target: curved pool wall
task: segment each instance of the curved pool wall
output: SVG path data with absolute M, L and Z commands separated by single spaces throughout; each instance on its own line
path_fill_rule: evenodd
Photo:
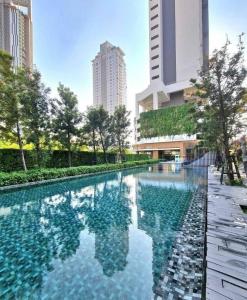
M 162 164 L 80 179 L 70 180 L 54 184 L 46 185 L 0 194 L 0 299 L 66 299 L 150 299 L 158 294 L 162 277 L 168 269 L 176 245 L 193 202 L 194 197 L 199 187 L 206 184 L 206 169 L 183 169 L 178 165 L 166 165 Z M 174 282 L 174 290 L 179 283 Z

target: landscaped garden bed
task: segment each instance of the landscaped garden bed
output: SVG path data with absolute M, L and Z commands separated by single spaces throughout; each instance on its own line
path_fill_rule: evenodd
M 0 173 L 0 187 L 15 185 L 48 180 L 59 178 L 76 176 L 90 174 L 98 173 L 124 169 L 128 168 L 156 163 L 159 161 L 155 160 L 144 160 L 142 161 L 137 161 L 121 163 L 113 164 L 105 164 L 90 166 L 84 166 L 68 168 L 39 169 L 35 169 L 24 172 L 24 171 L 15 172 L 7 173 Z

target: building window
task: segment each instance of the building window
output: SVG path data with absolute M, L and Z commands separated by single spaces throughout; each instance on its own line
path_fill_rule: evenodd
M 157 39 L 159 36 L 160 35 L 156 35 L 152 37 L 151 36 L 151 40 Z
M 155 75 L 157 76 L 153 76 L 152 79 L 153 80 L 160 78 L 159 77 L 159 75 Z
M 156 46 L 151 47 L 151 50 L 155 50 L 155 49 L 159 48 L 159 45 L 154 45 Z
M 154 60 L 160 57 L 158 56 L 160 55 L 156 55 L 154 56 L 150 59 Z
M 151 21 L 157 18 L 158 18 L 158 14 L 157 14 L 151 18 Z
M 156 25 L 152 27 L 151 26 L 151 31 L 159 27 L 158 23 L 157 25 Z
M 151 9 L 151 11 L 157 8 L 158 6 L 158 4 L 154 5 Z
M 159 65 L 155 65 L 157 66 L 153 66 L 152 69 L 153 70 L 160 68 L 159 67 Z

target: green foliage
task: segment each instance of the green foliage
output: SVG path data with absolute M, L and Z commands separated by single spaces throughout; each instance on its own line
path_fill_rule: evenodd
M 6 186 L 26 183 L 30 182 L 34 182 L 47 180 L 66 177 L 94 174 L 95 173 L 111 171 L 124 169 L 132 167 L 136 167 L 144 165 L 152 164 L 158 162 L 154 160 L 147 160 L 145 161 L 126 162 L 121 164 L 106 164 L 94 166 L 84 166 L 71 168 L 55 169 L 42 169 L 30 170 L 26 172 L 20 171 L 22 172 L 4 173 L 0 173 L 0 187 Z
M 244 84 L 247 74 L 247 70 L 244 61 L 244 47 L 241 34 L 236 52 L 232 54 L 230 50 L 230 42 L 226 41 L 225 45 L 220 49 L 214 51 L 212 56 L 209 61 L 208 69 L 203 68 L 200 73 L 200 79 L 192 81 L 196 89 L 196 95 L 201 98 L 195 110 L 195 116 L 197 120 L 197 130 L 202 133 L 206 145 L 223 151 L 227 165 L 228 178 L 230 183 L 234 185 L 234 174 L 232 164 L 232 159 L 230 153 L 230 146 L 231 140 L 241 133 L 245 126 L 241 117 L 247 103 L 246 90 Z
M 85 141 L 85 144 L 88 146 L 93 148 L 94 156 L 94 163 L 97 163 L 97 153 L 96 153 L 98 145 L 99 145 L 99 139 L 97 131 L 97 117 L 98 119 L 97 109 L 93 107 L 89 107 L 85 113 L 84 116 L 84 125 L 82 129 L 83 141 Z
M 122 161 L 124 152 L 127 147 L 128 149 L 129 143 L 128 139 L 131 132 L 129 128 L 130 126 L 130 119 L 129 121 L 130 112 L 128 112 L 125 106 L 120 106 L 116 108 L 112 118 L 112 131 L 114 140 L 114 144 L 117 148 L 120 156 L 120 161 Z
M 71 152 L 88 147 L 93 148 L 94 154 L 93 164 L 102 163 L 102 155 L 105 163 L 114 161 L 108 152 L 118 150 L 122 160 L 125 160 L 123 156 L 128 145 L 129 125 L 130 125 L 129 114 L 124 107 L 118 107 L 113 117 L 102 107 L 97 108 L 89 108 L 83 118 L 78 109 L 78 101 L 76 95 L 68 88 L 61 84 L 58 87 L 59 99 L 50 99 L 49 95 L 50 89 L 45 87 L 41 80 L 41 74 L 36 70 L 32 70 L 24 68 L 13 69 L 12 62 L 12 57 L 0 49 L 0 134 L 1 138 L 0 147 L 6 149 L 9 147 L 18 149 L 22 164 L 22 167 L 25 171 L 31 164 L 31 169 L 34 165 L 41 167 L 47 164 L 47 158 L 50 162 L 49 155 L 42 150 L 52 150 L 57 149 L 65 150 L 64 154 L 67 154 L 67 166 L 77 165 L 80 155 Z M 20 169 L 19 160 L 14 154 L 13 169 Z M 33 162 L 34 156 L 24 150 L 34 149 L 36 152 L 36 163 Z M 9 170 L 11 164 L 3 162 L 4 167 L 0 166 L 0 170 L 2 169 Z M 61 158 L 61 165 L 64 166 L 64 160 Z M 73 163 L 72 158 L 76 158 L 76 163 Z M 104 154 L 96 154 L 101 150 Z M 11 161 L 11 157 L 8 157 L 6 161 Z M 91 158 L 88 163 L 91 164 Z
M 4 83 L 4 79 L 10 75 L 11 73 L 12 57 L 6 52 L 2 50 L 0 50 L 0 72 L 1 88 Z
M 36 70 L 32 72 L 30 72 L 26 82 L 28 88 L 28 94 L 25 98 L 23 102 L 24 124 L 25 124 L 24 129 L 25 137 L 28 144 L 33 144 L 35 148 L 36 152 L 37 163 L 40 164 L 41 162 L 41 149 L 49 143 L 49 139 L 48 139 L 50 123 L 49 97 L 50 89 L 45 87 L 41 80 L 41 74 Z
M 209 61 L 208 69 L 201 69 L 199 81 L 193 80 L 192 81 L 196 89 L 196 95 L 201 99 L 196 108 L 196 116 L 199 131 L 203 134 L 205 142 L 207 146 L 211 144 L 215 148 L 221 148 L 222 145 L 229 143 L 229 140 L 235 137 L 243 130 L 244 125 L 241 119 L 242 114 L 247 101 L 246 88 L 244 87 L 244 83 L 247 73 L 244 63 L 244 47 L 241 34 L 236 53 L 232 54 L 229 48 L 231 43 L 227 40 L 225 44 L 220 50 L 214 50 L 213 54 Z
M 237 186 L 243 187 L 244 186 L 243 181 L 238 179 L 234 179 L 232 182 L 226 181 L 226 183 L 225 181 L 226 185 Z
M 161 136 L 170 136 L 184 134 L 193 134 L 195 131 L 195 121 L 192 114 L 193 104 L 184 104 L 180 106 L 174 106 L 157 110 L 142 113 L 140 116 L 140 133 L 142 138 L 149 138 Z
M 96 150 L 100 147 L 102 149 L 105 156 L 105 162 L 108 162 L 107 151 L 110 147 L 114 147 L 120 155 L 122 161 L 125 149 L 128 147 L 128 139 L 130 132 L 129 128 L 130 124 L 129 116 L 130 112 L 127 111 L 125 106 L 121 106 L 116 108 L 114 113 L 111 117 L 107 111 L 106 112 L 102 106 L 98 108 L 89 107 L 84 116 L 84 126 L 82 131 L 85 143 L 90 147 L 92 147 L 95 154 L 95 162 L 97 162 Z
M 22 170 L 22 163 L 19 155 L 19 151 L 15 149 L 0 149 L 0 172 L 7 172 L 18 171 Z M 68 151 L 54 150 L 56 151 L 42 151 L 42 160 L 39 167 L 52 168 L 62 168 L 67 167 L 68 163 Z M 94 152 L 78 151 L 76 152 L 72 152 L 72 162 L 74 167 L 78 166 L 87 165 L 92 165 L 95 163 L 94 158 Z M 27 165 L 28 169 L 38 168 L 36 157 L 36 151 L 24 151 Z M 125 154 L 125 161 L 131 161 L 146 160 L 150 157 L 144 154 Z M 107 153 L 108 161 L 111 163 L 115 163 L 116 157 L 115 153 Z M 105 162 L 104 155 L 101 151 L 97 153 L 98 163 L 101 164 Z
M 150 157 L 146 154 L 124 154 L 124 160 L 127 162 L 135 161 L 144 160 L 148 160 L 149 158 Z
M 22 159 L 23 169 L 26 170 L 26 166 L 25 159 L 23 151 L 23 140 L 24 118 L 24 114 L 23 109 L 25 100 L 28 94 L 28 90 L 26 84 L 28 75 L 25 69 L 21 69 L 13 70 L 11 62 L 12 60 L 10 56 L 2 51 L 0 53 L 0 79 L 1 77 L 0 86 L 0 132 L 3 139 L 18 143 L 20 151 L 20 155 Z
M 52 126 L 54 137 L 54 139 L 58 141 L 63 145 L 64 149 L 68 150 L 68 166 L 72 166 L 71 155 L 72 145 L 72 141 L 75 141 L 79 136 L 80 131 L 79 126 L 82 120 L 82 116 L 78 109 L 78 101 L 76 95 L 68 88 L 60 84 L 58 88 L 58 92 L 61 99 L 55 99 L 52 103 L 52 111 L 53 119 Z
M 94 111 L 96 111 L 96 115 L 97 117 L 95 121 L 95 125 L 99 138 L 99 142 L 105 156 L 105 161 L 107 164 L 107 157 L 106 153 L 109 148 L 112 144 L 113 139 L 112 138 L 112 129 L 111 127 L 112 123 L 112 119 L 109 115 L 109 113 L 105 110 L 104 110 L 103 106 L 101 106 Z

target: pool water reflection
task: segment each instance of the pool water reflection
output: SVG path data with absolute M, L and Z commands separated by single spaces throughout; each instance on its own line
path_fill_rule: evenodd
M 13 298 L 22 299 L 28 298 L 35 299 L 152 299 L 161 273 L 166 267 L 177 232 L 182 226 L 184 217 L 188 209 L 194 191 L 198 184 L 204 183 L 204 173 L 201 169 L 187 170 L 181 169 L 175 165 L 160 165 L 146 168 L 141 168 L 81 179 L 66 181 L 60 183 L 27 189 L 23 189 L 15 192 L 0 194 L 0 299 L 7 299 Z

